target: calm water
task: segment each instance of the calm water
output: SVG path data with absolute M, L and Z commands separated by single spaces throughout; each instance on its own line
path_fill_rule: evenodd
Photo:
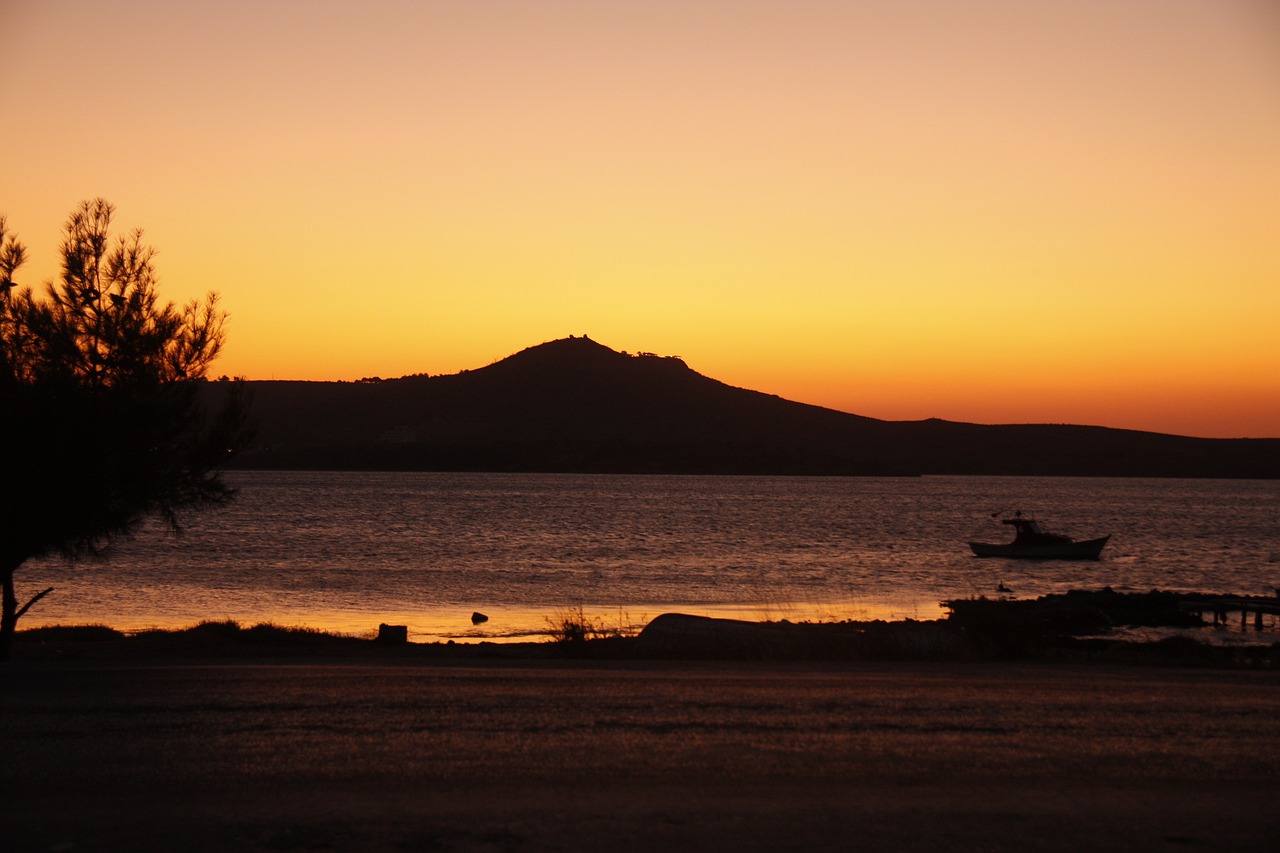
M 23 626 L 100 622 L 124 629 L 183 626 L 205 619 L 233 618 L 244 624 L 265 621 L 365 634 L 382 622 L 409 625 L 412 639 L 528 637 L 576 608 L 609 625 L 638 625 L 667 610 L 753 618 L 936 618 L 942 599 L 994 594 L 1002 582 L 1021 598 L 1078 588 L 1198 590 L 1270 595 L 1280 583 L 1280 483 L 1268 481 L 933 477 L 908 479 L 275 472 L 235 472 L 231 478 L 243 491 L 229 508 L 191 517 L 187 534 L 175 540 L 154 527 L 116 548 L 108 562 L 68 564 L 54 558 L 30 563 L 18 574 L 23 593 L 57 588 L 23 619 Z M 1045 528 L 1081 538 L 1114 534 L 1101 562 L 979 560 L 969 554 L 967 540 L 1004 541 L 1011 538 L 990 513 L 1018 508 L 1035 511 Z M 492 618 L 477 628 L 468 619 L 476 609 Z

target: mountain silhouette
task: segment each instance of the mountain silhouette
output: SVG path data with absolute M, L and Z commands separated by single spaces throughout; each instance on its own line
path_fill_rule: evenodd
M 978 425 L 935 420 L 896 422 L 853 415 L 724 384 L 691 370 L 679 357 L 620 353 L 584 337 L 571 337 L 531 347 L 484 368 L 448 375 L 350 382 L 250 381 L 258 427 L 258 443 L 237 460 L 237 467 L 345 470 L 450 470 L 568 472 L 874 475 L 974 474 L 1232 477 L 1280 477 L 1280 439 L 1201 439 L 1110 428 L 1061 425 Z

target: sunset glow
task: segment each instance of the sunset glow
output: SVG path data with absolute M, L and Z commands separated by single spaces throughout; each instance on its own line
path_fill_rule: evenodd
M 471 370 L 542 341 L 583 333 L 614 349 L 679 355 L 696 371 L 735 385 L 877 418 L 1093 424 L 1204 436 L 1280 436 L 1280 7 L 1269 0 L 1185 0 L 761 2 L 462 2 L 95 2 L 10 0 L 0 12 L 0 68 L 11 116 L 0 143 L 0 210 L 31 252 L 19 284 L 37 285 L 57 275 L 60 226 L 78 201 L 102 195 L 116 205 L 118 231 L 140 226 L 157 249 L 163 294 L 180 302 L 217 289 L 231 315 L 228 347 L 214 371 L 256 379 L 351 379 Z

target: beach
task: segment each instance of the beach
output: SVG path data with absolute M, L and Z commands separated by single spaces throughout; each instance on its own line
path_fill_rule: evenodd
M 1280 839 L 1280 677 L 1273 671 L 1002 662 L 890 663 L 599 661 L 387 657 L 372 655 L 282 660 L 38 660 L 10 663 L 0 673 L 6 759 L 4 847 L 15 850 L 650 850 L 654 849 L 1273 850 Z

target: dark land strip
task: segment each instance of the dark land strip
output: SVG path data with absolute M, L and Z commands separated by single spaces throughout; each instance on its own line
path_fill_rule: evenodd
M 465 850 L 672 849 L 1061 850 L 1273 850 L 1280 835 L 1280 676 L 1273 671 L 1026 663 L 803 663 L 675 661 L 391 660 L 376 657 L 270 662 L 38 661 L 12 664 L 1 671 L 0 716 L 4 721 L 5 850 Z
M 1179 639 L 1138 643 L 1105 637 L 1111 627 L 1201 624 L 1205 596 L 1167 593 L 1121 594 L 1103 590 L 1024 601 L 953 601 L 950 619 L 934 622 L 801 624 L 735 622 L 669 614 L 654 620 L 638 638 L 574 634 L 555 643 L 391 644 L 302 630 L 220 623 L 127 636 L 100 626 L 19 632 L 14 661 L 0 670 L 0 717 L 3 727 L 4 850 L 564 850 L 605 845 L 612 849 L 1119 850 L 1274 850 L 1280 835 L 1280 649 L 1272 627 L 1243 649 Z M 1219 599 L 1262 609 L 1275 599 Z

